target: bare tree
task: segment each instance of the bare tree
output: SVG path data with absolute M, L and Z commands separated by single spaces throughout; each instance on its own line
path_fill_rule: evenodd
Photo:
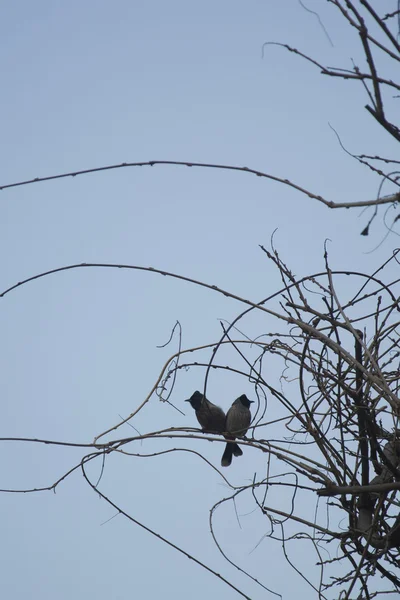
M 184 449 L 186 439 L 201 438 L 218 442 L 225 442 L 223 436 L 205 435 L 196 429 L 171 428 L 122 438 L 115 435 L 122 424 L 131 422 L 155 393 L 163 401 L 171 401 L 177 375 L 191 367 L 205 368 L 204 393 L 211 368 L 241 375 L 252 384 L 259 403 L 249 433 L 239 444 L 251 446 L 265 454 L 268 470 L 265 478 L 241 485 L 211 510 L 211 529 L 213 533 L 213 515 L 221 505 L 241 494 L 250 494 L 256 507 L 270 522 L 270 538 L 286 547 L 299 541 L 308 540 L 316 554 L 320 569 L 319 585 L 314 584 L 312 575 L 301 573 L 322 598 L 328 598 L 330 587 L 339 588 L 339 598 L 349 598 L 354 587 L 359 586 L 360 597 L 369 598 L 382 587 L 375 589 L 376 579 L 386 579 L 385 592 L 400 591 L 400 484 L 399 391 L 400 379 L 399 358 L 400 308 L 398 292 L 400 277 L 393 281 L 385 279 L 389 266 L 398 262 L 398 251 L 372 274 L 330 270 L 327 253 L 325 271 L 296 279 L 275 250 L 262 249 L 280 272 L 283 287 L 260 302 L 238 297 L 228 291 L 171 273 L 129 265 L 73 265 L 38 275 L 3 292 L 3 296 L 35 279 L 68 269 L 93 267 L 144 270 L 188 281 L 240 301 L 246 307 L 228 327 L 222 323 L 223 333 L 218 343 L 209 345 L 213 350 L 209 362 L 196 358 L 205 348 L 180 348 L 168 361 L 148 396 L 128 417 L 97 436 L 78 465 L 45 489 L 53 489 L 74 470 L 81 469 L 89 485 L 128 518 L 133 519 L 102 494 L 100 483 L 91 481 L 86 471 L 87 463 L 113 451 L 141 457 L 143 453 L 129 450 L 129 445 L 140 440 L 172 438 L 181 442 Z M 246 318 L 253 311 L 261 316 L 268 314 L 277 321 L 274 335 L 263 332 L 260 318 L 260 335 L 254 340 L 245 335 Z M 238 364 L 226 365 L 218 361 L 221 350 L 227 345 L 238 355 Z M 274 488 L 282 488 L 290 497 L 291 510 L 283 510 L 280 502 L 274 502 Z M 269 422 L 267 406 L 272 400 L 280 407 L 278 416 Z M 326 558 L 323 549 L 330 549 L 334 541 L 341 549 L 337 558 Z M 335 563 L 344 558 L 349 562 L 345 574 Z M 346 279 L 346 296 L 338 294 L 341 279 Z M 272 377 L 265 365 L 272 362 L 278 376 Z M 25 440 L 34 443 L 58 444 L 49 440 Z M 103 438 L 111 434 L 114 438 L 104 443 Z M 324 501 L 326 510 L 315 510 Z M 224 552 L 214 533 L 217 546 Z
M 384 14 L 374 7 L 372 3 L 365 0 L 354 2 L 346 0 L 327 0 L 342 16 L 344 25 L 350 27 L 358 38 L 362 50 L 358 64 L 352 59 L 349 65 L 342 67 L 331 67 L 323 65 L 314 57 L 306 55 L 300 50 L 285 43 L 269 42 L 264 43 L 263 51 L 270 45 L 279 45 L 317 67 L 322 75 L 340 79 L 361 85 L 364 89 L 367 100 L 365 108 L 373 118 L 395 141 L 400 142 L 400 131 L 397 120 L 399 100 L 400 82 L 394 74 L 398 73 L 400 60 L 400 45 L 399 41 L 400 23 L 400 5 L 390 13 Z M 360 163 L 378 175 L 381 179 L 376 199 L 364 203 L 342 202 L 339 207 L 373 206 L 372 215 L 360 234 L 368 235 L 370 226 L 377 215 L 379 207 L 385 203 L 397 208 L 400 199 L 399 190 L 399 172 L 397 166 L 400 162 L 396 157 L 385 157 L 377 154 L 373 156 L 361 153 L 355 154 L 345 149 L 338 136 L 339 142 L 345 151 Z M 385 211 L 385 225 L 390 231 L 400 218 L 399 214 L 395 215 L 391 223 L 386 220 L 388 211 Z M 389 195 L 381 196 L 384 183 L 390 183 L 395 191 Z M 331 207 L 338 207 L 337 203 Z
M 0 293 L 3 297 L 35 280 L 68 270 L 98 268 L 139 270 L 183 280 L 238 301 L 244 308 L 230 324 L 221 322 L 222 335 L 205 346 L 181 348 L 178 325 L 171 334 L 171 341 L 179 337 L 178 349 L 168 360 L 149 393 L 127 417 L 96 436 L 91 444 L 70 444 L 54 440 L 24 439 L 26 443 L 82 447 L 82 460 L 47 487 L 2 491 L 20 493 L 53 490 L 72 473 L 79 470 L 91 488 L 124 516 L 213 573 L 243 597 L 250 597 L 213 569 L 132 517 L 102 492 L 101 477 L 94 482 L 88 474 L 87 465 L 115 452 L 137 457 L 149 456 L 135 447 L 137 440 L 174 439 L 182 451 L 193 452 L 188 440 L 206 440 L 224 445 L 224 436 L 204 433 L 195 428 L 172 428 L 120 437 L 120 427 L 128 422 L 134 426 L 136 416 L 154 396 L 174 406 L 174 387 L 178 377 L 189 368 L 203 369 L 205 395 L 212 368 L 240 376 L 253 386 L 258 403 L 247 437 L 237 440 L 243 449 L 249 445 L 264 455 L 267 468 L 266 476 L 231 489 L 230 495 L 220 500 L 210 511 L 210 531 L 221 553 L 234 566 L 268 592 L 279 593 L 269 589 L 228 557 L 212 526 L 217 509 L 245 494 L 269 525 L 270 543 L 278 544 L 289 564 L 307 581 L 319 598 L 372 598 L 379 594 L 400 592 L 400 405 L 399 278 L 390 279 L 391 266 L 400 264 L 398 249 L 373 274 L 331 268 L 326 250 L 324 271 L 296 278 L 271 243 L 271 249 L 261 248 L 281 276 L 282 288 L 260 301 L 242 297 L 210 284 L 155 268 L 115 264 L 74 264 L 35 275 Z M 398 31 L 399 5 L 391 14 L 379 15 L 369 1 L 328 0 L 360 39 L 364 65 L 353 64 L 352 69 L 327 67 L 293 47 L 278 43 L 320 69 L 322 74 L 362 84 L 368 97 L 367 112 L 394 139 L 400 143 L 400 132 L 394 115 L 400 84 L 382 72 L 398 73 L 400 58 Z M 0 189 L 109 169 L 160 164 L 192 166 L 240 171 L 286 184 L 331 208 L 369 207 L 374 211 L 362 234 L 366 235 L 380 205 L 397 206 L 400 199 L 398 171 L 392 169 L 400 160 L 376 155 L 354 154 L 354 158 L 392 185 L 394 193 L 359 202 L 333 202 L 290 181 L 246 167 L 169 161 L 154 161 L 114 165 L 3 185 Z M 299 543 L 308 543 L 319 567 L 318 575 L 300 572 L 289 557 L 288 548 Z M 248 314 L 260 316 L 257 336 L 245 333 Z M 264 331 L 263 318 L 266 314 L 275 321 L 274 334 Z M 289 508 L 282 507 L 275 493 L 278 488 L 288 499 Z M 219 358 L 227 347 L 235 358 L 229 364 Z M 279 414 L 269 421 L 268 404 L 273 401 Z M 164 449 L 153 451 L 152 455 L 178 450 Z M 398 213 L 389 229 L 399 218 Z

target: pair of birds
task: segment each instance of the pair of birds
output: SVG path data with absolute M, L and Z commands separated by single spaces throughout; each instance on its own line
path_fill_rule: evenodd
M 227 440 L 233 440 L 246 434 L 251 421 L 250 404 L 254 401 L 250 401 L 245 394 L 235 400 L 226 415 L 222 409 L 209 401 L 202 393 L 196 390 L 188 400 L 195 411 L 197 419 L 203 430 L 213 433 L 222 433 Z M 228 441 L 225 448 L 221 461 L 221 465 L 225 467 L 230 465 L 232 460 L 232 456 L 240 457 L 243 453 L 239 445 L 232 441 Z

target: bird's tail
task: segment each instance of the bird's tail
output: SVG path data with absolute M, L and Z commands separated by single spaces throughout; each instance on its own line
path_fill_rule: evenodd
M 233 446 L 232 451 L 234 456 L 237 457 L 243 455 L 243 453 L 239 445 L 235 443 L 233 443 L 232 446 Z
M 226 445 L 221 461 L 221 465 L 225 467 L 229 466 L 231 464 L 233 455 L 237 457 L 242 455 L 243 453 L 240 447 L 234 442 L 228 442 Z
M 229 466 L 231 464 L 233 452 L 233 446 L 236 444 L 228 442 L 226 445 L 221 461 L 221 465 L 225 467 Z

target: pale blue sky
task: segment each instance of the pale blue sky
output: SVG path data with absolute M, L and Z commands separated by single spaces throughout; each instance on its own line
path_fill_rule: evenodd
M 350 58 L 361 56 L 357 38 L 347 31 L 337 13 L 325 3 L 310 0 L 306 6 L 318 10 L 335 45 L 331 46 L 316 19 L 293 0 L 283 2 L 222 0 L 218 2 L 42 1 L 20 0 L 0 7 L 1 133 L 0 184 L 110 164 L 157 159 L 229 164 L 257 169 L 291 180 L 335 202 L 373 199 L 381 180 L 343 153 L 328 123 L 338 131 L 344 144 L 353 152 L 394 155 L 394 144 L 362 107 L 367 101 L 360 85 L 322 77 L 316 69 L 278 47 L 261 48 L 266 41 L 286 42 L 330 65 L 351 68 Z M 323 244 L 327 237 L 334 268 L 370 270 L 389 254 L 393 240 L 369 255 L 384 233 L 377 221 L 369 239 L 358 236 L 369 215 L 358 218 L 361 211 L 332 211 L 290 188 L 243 173 L 169 166 L 117 170 L 0 191 L 1 291 L 35 273 L 73 263 L 112 262 L 156 267 L 203 280 L 257 301 L 280 287 L 279 277 L 258 246 L 268 244 L 275 228 L 277 249 L 298 276 L 323 269 Z M 58 274 L 21 287 L 1 300 L 1 395 L 3 404 L 0 437 L 24 436 L 86 442 L 130 412 L 146 397 L 173 348 L 160 349 L 177 319 L 182 323 L 184 347 L 214 342 L 221 334 L 218 318 L 232 320 L 242 307 L 233 301 L 182 282 L 147 273 L 115 270 L 81 270 Z M 237 595 L 218 580 L 120 516 L 104 524 L 115 512 L 75 473 L 53 493 L 0 496 L 2 550 L 0 595 L 11 600 L 30 598 L 120 600 L 127 598 L 230 599 Z M 112 455 L 107 460 L 101 489 L 126 511 L 217 570 L 256 600 L 270 596 L 227 564 L 219 554 L 209 534 L 208 517 L 212 504 L 230 493 L 220 478 L 193 455 L 182 452 L 144 460 Z M 268 538 L 254 550 L 269 525 L 244 499 L 238 501 L 241 530 L 231 503 L 222 509 L 215 528 L 232 558 L 285 598 L 310 593 L 301 580 L 291 573 Z M 2 444 L 1 488 L 26 488 L 50 484 L 81 458 L 81 450 Z M 170 426 L 196 426 L 195 415 L 184 406 L 186 418 L 154 398 L 133 424 L 142 432 Z M 251 385 L 220 372 L 211 373 L 208 390 L 211 398 L 226 409 L 240 393 L 252 394 Z M 265 471 L 265 458 L 249 448 L 228 473 L 234 485 Z M 192 369 L 180 375 L 172 400 L 180 407 L 193 390 L 202 387 L 204 372 Z M 194 442 L 190 445 L 218 466 L 223 445 Z M 254 336 L 273 327 L 272 322 L 251 322 L 247 325 Z M 303 554 L 295 557 L 300 569 L 315 560 Z M 159 451 L 162 445 L 153 443 L 138 450 Z M 89 470 L 96 480 L 100 464 Z M 182 446 L 166 441 L 165 448 Z M 126 426 L 120 436 L 132 433 Z

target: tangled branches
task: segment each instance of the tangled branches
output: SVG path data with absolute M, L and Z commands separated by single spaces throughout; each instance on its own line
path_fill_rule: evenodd
M 399 356 L 399 278 L 388 280 L 392 265 L 398 265 L 398 251 L 371 275 L 355 272 L 331 270 L 326 252 L 324 271 L 297 279 L 273 247 L 271 251 L 261 248 L 279 271 L 283 288 L 259 302 L 253 302 L 211 285 L 155 269 L 123 265 L 91 265 L 95 266 L 146 270 L 188 281 L 241 302 L 247 307 L 231 324 L 222 324 L 223 332 L 218 342 L 196 348 L 180 349 L 167 362 L 147 397 L 135 407 L 130 416 L 97 436 L 91 444 L 72 444 L 48 440 L 25 440 L 30 442 L 85 447 L 91 450 L 77 465 L 45 489 L 53 489 L 73 472 L 82 469 L 86 481 L 114 507 L 115 503 L 101 492 L 101 475 L 97 482 L 91 481 L 85 469 L 86 463 L 115 452 L 137 457 L 184 450 L 191 452 L 190 444 L 206 440 L 223 443 L 223 437 L 201 433 L 197 429 L 176 427 L 119 438 L 115 434 L 125 422 L 135 423 L 135 417 L 147 403 L 157 398 L 173 404 L 175 383 L 189 368 L 204 369 L 204 391 L 214 371 L 224 371 L 226 377 L 239 377 L 254 389 L 258 404 L 248 436 L 238 442 L 262 453 L 267 467 L 266 476 L 233 487 L 224 474 L 220 474 L 233 493 L 218 502 L 211 511 L 211 532 L 220 551 L 232 563 L 214 531 L 214 518 L 223 505 L 243 494 L 251 499 L 259 513 L 269 524 L 268 536 L 272 545 L 278 539 L 287 560 L 315 590 L 320 598 L 328 598 L 332 587 L 335 597 L 350 598 L 355 585 L 360 588 L 361 597 L 371 598 L 382 588 L 376 583 L 377 575 L 387 581 L 386 591 L 400 591 L 400 521 Z M 318 581 L 298 570 L 289 555 L 289 547 L 300 540 L 311 544 L 321 571 Z M 144 454 L 136 449 L 137 442 L 172 439 L 181 446 L 172 450 L 167 448 Z M 257 336 L 244 334 L 249 317 L 258 316 Z M 181 552 L 186 552 L 120 510 L 127 517 Z M 275 333 L 264 333 L 262 322 L 267 317 L 275 323 Z M 264 588 L 268 588 L 235 563 L 237 568 Z M 20 283 L 19 288 L 34 279 L 50 275 L 45 273 Z M 336 557 L 329 554 L 334 542 L 337 548 Z M 349 569 L 343 574 L 343 560 L 349 561 Z M 37 488 L 30 490 L 1 490 L 9 492 L 41 491 Z M 55 270 L 60 271 L 89 265 L 76 265 Z M 213 570 L 195 559 L 201 565 L 217 575 Z M 103 441 L 112 432 L 113 440 Z M 213 470 L 219 470 L 202 457 Z M 211 359 L 202 357 L 211 351 Z M 234 587 L 243 597 L 248 596 Z
M 363 107 L 394 141 L 400 142 L 400 131 L 397 120 L 400 83 L 394 74 L 399 72 L 400 52 L 399 35 L 400 29 L 399 8 L 385 15 L 382 7 L 374 8 L 373 3 L 363 0 L 357 2 L 346 0 L 327 0 L 327 4 L 333 6 L 341 17 L 341 24 L 359 40 L 360 57 L 356 59 L 351 58 L 351 64 L 335 67 L 324 65 L 320 57 L 308 54 L 286 43 L 267 41 L 263 46 L 263 57 L 268 46 L 279 46 L 299 57 L 318 69 L 321 75 L 361 85 L 368 103 Z M 335 131 L 342 149 L 361 164 L 378 175 L 381 179 L 372 215 L 360 235 L 368 235 L 372 223 L 377 215 L 384 185 L 390 182 L 394 187 L 395 193 L 391 194 L 392 204 L 384 213 L 384 222 L 388 235 L 393 229 L 400 217 L 397 210 L 399 199 L 399 176 L 397 156 L 387 157 L 379 154 L 353 153 L 345 148 L 339 136 Z M 393 208 L 397 213 L 390 224 L 388 216 Z M 319 20 L 325 32 L 329 36 L 320 19 Z
M 372 275 L 330 269 L 326 255 L 326 271 L 297 280 L 275 251 L 264 250 L 280 271 L 284 288 L 239 316 L 224 332 L 206 368 L 206 383 L 211 366 L 241 373 L 240 369 L 217 364 L 218 354 L 224 344 L 230 344 L 236 351 L 259 400 L 259 409 L 253 420 L 253 437 L 245 442 L 266 453 L 268 469 L 275 474 L 236 491 L 234 496 L 250 489 L 260 511 L 271 521 L 271 538 L 277 525 L 282 528 L 280 539 L 285 544 L 300 537 L 312 541 L 322 571 L 319 586 L 309 582 L 322 599 L 333 586 L 341 588 L 341 598 L 348 598 L 358 581 L 364 598 L 374 597 L 374 575 L 379 574 L 392 586 L 385 591 L 400 591 L 400 507 L 398 493 L 400 489 L 399 371 L 399 278 L 385 283 L 386 272 L 391 262 L 398 262 L 398 251 Z M 256 339 L 233 340 L 230 335 L 253 309 L 266 311 L 284 321 L 284 328 L 267 342 Z M 291 510 L 285 512 L 269 501 L 273 489 L 280 486 L 293 489 Z M 321 550 L 336 539 L 342 552 L 336 559 L 321 558 Z M 326 575 L 343 556 L 350 562 L 350 571 L 344 575 Z M 322 517 L 311 518 L 309 508 L 318 504 L 318 499 L 327 498 L 326 511 Z M 268 364 L 282 364 L 280 381 L 273 382 Z M 161 389 L 178 368 L 188 368 L 198 362 L 171 366 Z M 274 406 L 274 419 L 265 422 L 266 398 Z M 286 483 L 288 473 L 276 467 L 280 462 L 290 467 L 293 483 Z M 248 358 L 250 341 L 260 354 L 252 361 Z M 283 523 L 294 522 L 294 532 L 287 538 Z M 274 439 L 263 437 L 273 423 Z M 279 316 L 273 307 L 274 303 L 282 308 Z M 295 452 L 291 449 L 294 445 L 300 448 Z M 343 528 L 343 516 L 348 524 Z

